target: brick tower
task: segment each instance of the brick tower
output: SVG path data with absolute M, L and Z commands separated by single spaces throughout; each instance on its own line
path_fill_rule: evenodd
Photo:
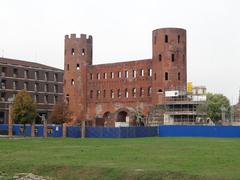
M 76 37 L 76 34 L 71 34 L 70 37 L 67 34 L 65 37 L 65 44 L 64 67 L 64 92 L 66 100 L 69 104 L 69 108 L 71 112 L 74 112 L 73 118 L 76 120 L 85 119 L 85 114 L 87 110 L 87 69 L 88 65 L 92 65 L 92 36 L 87 37 L 85 34 L 81 34 L 80 37 Z
M 178 28 L 160 28 L 162 29 L 157 29 L 153 31 L 152 38 L 152 60 L 153 78 L 152 83 L 153 91 L 152 98 L 153 104 L 159 104 L 159 96 L 165 92 L 163 91 L 170 90 L 178 90 L 182 93 L 186 88 L 187 77 L 186 48 L 186 30 Z

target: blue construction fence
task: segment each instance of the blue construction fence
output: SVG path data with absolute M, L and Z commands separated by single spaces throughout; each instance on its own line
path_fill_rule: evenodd
M 240 126 L 210 126 L 188 125 L 160 125 L 162 126 L 150 127 L 120 127 L 116 128 L 98 127 L 86 127 L 86 132 L 85 137 L 92 138 L 126 138 L 147 137 L 159 136 L 163 137 L 170 136 L 168 137 L 175 136 L 179 136 L 202 137 L 240 137 Z M 20 124 L 13 124 L 13 135 L 20 136 L 31 136 L 31 125 L 26 125 L 24 130 L 24 125 Z M 62 137 L 63 129 L 62 125 L 48 125 L 48 137 Z M 81 138 L 81 128 L 78 126 L 67 126 L 67 137 L 77 138 Z M 44 129 L 43 125 L 35 125 L 35 137 L 43 137 L 44 133 Z M 8 124 L 0 124 L 0 130 L 4 131 L 8 131 Z

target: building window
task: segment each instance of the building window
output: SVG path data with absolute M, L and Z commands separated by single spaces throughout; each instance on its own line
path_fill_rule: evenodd
M 148 69 L 148 76 L 150 76 L 151 78 L 152 74 L 152 69 Z
M 73 78 L 71 81 L 71 85 L 74 85 L 75 83 Z
M 103 90 L 103 96 L 105 99 L 106 95 L 106 90 Z
M 169 79 L 168 74 L 168 72 L 165 72 L 165 80 L 168 80 Z
M 121 98 L 121 90 L 119 89 L 118 88 L 117 93 L 118 98 Z
M 161 93 L 164 91 L 161 89 L 159 89 L 158 92 Z
M 66 102 L 68 105 L 70 101 L 70 97 L 68 93 L 66 96 Z
M 140 88 L 140 97 L 143 97 L 144 95 L 144 89 L 142 88 Z
M 48 92 L 48 84 L 45 84 L 44 89 L 45 92 Z
M 90 80 L 93 80 L 93 75 L 94 74 L 90 73 Z
M 81 50 L 81 55 L 84 56 L 85 54 L 85 49 L 83 47 Z
M 58 92 L 58 88 L 57 87 L 59 86 L 55 85 L 54 86 L 54 92 L 57 93 Z
M 161 63 L 162 60 L 162 56 L 163 55 L 159 54 L 158 59 Z
M 140 76 L 144 76 L 144 69 L 140 69 Z
M 35 76 L 35 80 L 38 80 L 39 78 L 39 72 L 37 71 L 35 71 L 34 76 Z
M 110 75 L 111 79 L 115 78 L 114 77 L 114 72 L 111 72 Z
M 55 73 L 54 76 L 54 81 L 57 82 L 58 80 L 58 74 Z
M 180 72 L 178 72 L 178 80 L 181 80 Z
M 1 75 L 4 77 L 6 75 L 6 71 L 7 71 L 6 67 L 2 67 L 2 70 Z
M 180 35 L 178 35 L 178 43 L 180 43 Z
M 48 95 L 45 95 L 44 98 L 44 103 L 47 104 L 48 104 Z
M 34 85 L 34 89 L 35 91 L 39 91 L 39 86 L 36 82 Z
M 26 90 L 27 92 L 28 88 L 28 83 L 26 81 L 24 84 L 24 90 Z
M 91 90 L 90 93 L 90 98 L 93 98 L 93 90 Z
M 114 98 L 114 92 L 115 91 L 111 90 L 111 98 Z
M 3 92 L 1 94 L 1 101 L 5 101 L 6 99 L 6 94 L 7 93 Z
M 97 73 L 97 79 L 100 80 L 100 73 Z
M 71 50 L 71 55 L 74 55 L 75 53 L 75 51 L 73 47 Z
M 107 79 L 107 73 L 103 73 L 103 78 L 106 79 Z
M 128 71 L 126 69 L 125 74 L 125 78 L 128 78 Z
M 118 78 L 121 78 L 122 76 L 122 72 L 120 70 L 118 73 Z
M 52 103 L 56 104 L 58 100 L 58 96 L 54 96 L 54 102 Z
M 148 96 L 151 96 L 152 92 L 152 88 L 150 87 L 148 87 Z
M 132 91 L 132 96 L 135 97 L 136 97 L 136 88 L 133 88 Z
M 128 98 L 128 89 L 125 89 L 125 97 Z
M 28 78 L 28 70 L 24 70 L 24 78 Z
M 136 78 L 137 74 L 137 71 L 135 70 L 133 70 L 133 78 Z
M 69 72 L 69 64 L 67 64 L 67 69 Z
M 13 69 L 13 77 L 17 78 L 18 74 L 18 69 Z
M 175 55 L 173 54 L 171 54 L 171 59 L 173 63 L 175 60 Z
M 48 81 L 48 72 L 45 72 L 45 80 Z
M 6 80 L 1 80 L 1 85 L 2 89 L 6 89 Z
M 168 43 L 168 35 L 165 35 L 165 43 Z
M 17 81 L 13 81 L 13 90 L 16 90 L 17 88 Z
M 76 66 L 77 71 L 78 70 L 80 70 L 80 65 L 78 63 Z
M 100 90 L 97 90 L 97 98 L 101 97 L 100 96 Z

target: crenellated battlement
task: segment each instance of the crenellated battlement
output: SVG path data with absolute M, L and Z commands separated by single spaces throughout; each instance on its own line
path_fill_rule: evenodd
M 91 42 L 92 40 L 92 36 L 90 35 L 87 36 L 86 34 L 80 34 L 79 38 L 76 34 L 71 34 L 69 35 L 65 35 L 65 39 L 80 39 L 87 40 Z

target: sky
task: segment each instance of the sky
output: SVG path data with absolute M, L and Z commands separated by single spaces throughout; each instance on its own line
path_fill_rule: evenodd
M 188 80 L 196 86 L 203 85 L 207 87 L 208 92 L 217 93 L 221 93 L 227 96 L 232 104 L 237 103 L 240 86 L 239 76 L 240 62 L 240 1 L 236 0 L 199 0 L 197 1 L 187 0 L 96 0 L 16 0 L 1 0 L 0 5 L 0 56 L 36 62 L 56 67 L 63 69 L 64 61 L 64 36 L 71 33 L 93 35 L 93 63 L 98 64 L 152 58 L 152 30 L 159 28 L 170 27 L 175 27 L 187 29 L 187 58 Z

